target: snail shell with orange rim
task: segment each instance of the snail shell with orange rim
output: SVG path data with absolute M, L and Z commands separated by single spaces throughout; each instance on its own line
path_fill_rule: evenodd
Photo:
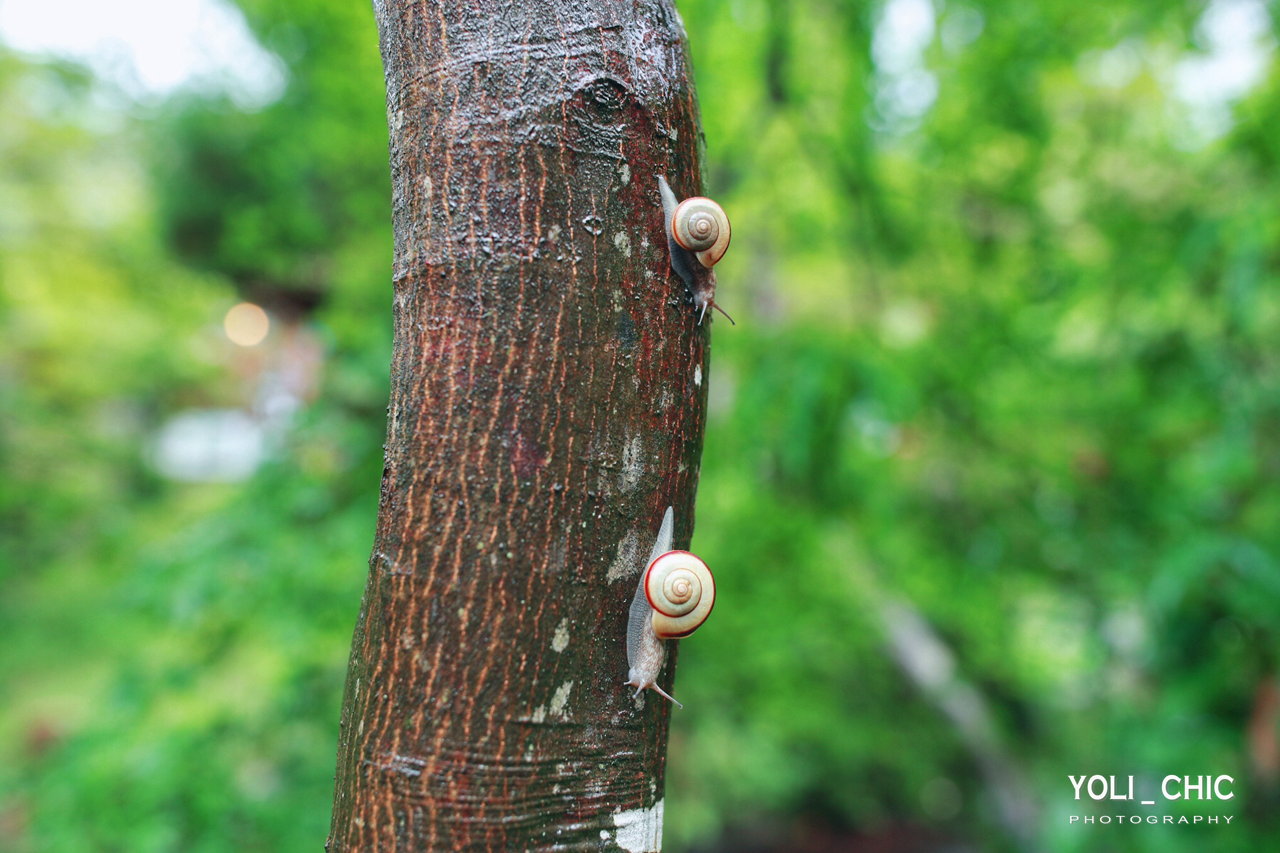
M 653 611 L 652 622 L 654 633 L 661 639 L 676 639 L 687 637 L 705 621 L 714 605 L 715 591 L 714 579 L 706 563 L 690 552 L 677 550 L 667 552 L 652 562 L 646 572 L 644 584 L 646 598 Z

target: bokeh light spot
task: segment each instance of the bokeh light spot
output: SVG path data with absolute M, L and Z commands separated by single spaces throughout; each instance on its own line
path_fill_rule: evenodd
M 270 322 L 265 310 L 256 304 L 245 302 L 233 306 L 227 313 L 224 319 L 224 329 L 229 339 L 235 344 L 248 347 L 262 342 L 268 334 Z

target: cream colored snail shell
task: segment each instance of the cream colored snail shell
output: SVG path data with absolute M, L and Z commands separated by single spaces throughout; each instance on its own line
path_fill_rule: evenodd
M 705 197 L 691 197 L 679 203 L 673 213 L 671 227 L 674 238 L 680 246 L 693 253 L 704 267 L 711 268 L 725 255 L 731 239 L 731 227 L 726 214 L 719 204 Z
M 653 611 L 652 622 L 654 632 L 660 639 L 678 639 L 691 635 L 706 619 L 714 606 L 715 594 L 714 579 L 707 565 L 691 552 L 677 550 L 664 553 L 652 562 L 646 572 L 644 587 L 646 598 Z

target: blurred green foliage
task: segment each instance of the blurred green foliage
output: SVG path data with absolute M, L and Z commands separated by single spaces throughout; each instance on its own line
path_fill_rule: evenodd
M 888 838 L 895 826 L 988 849 L 1252 851 L 1280 845 L 1277 673 L 1280 597 L 1280 76 L 1272 70 L 1222 121 L 1173 97 L 1179 65 L 1203 43 L 1204 5 L 1129 1 L 1087 8 L 1057 0 L 925 4 L 929 25 L 914 43 L 888 25 L 921 3 L 858 4 L 813 0 L 684 1 L 707 139 L 709 189 L 732 214 L 737 238 L 719 280 L 738 327 L 717 326 L 695 548 L 715 567 L 725 606 L 681 652 L 666 811 L 669 850 L 736 838 L 851 832 Z M 377 39 L 369 9 L 327 0 L 247 0 L 241 4 L 261 42 L 289 65 L 289 86 L 279 102 L 248 114 L 217 98 L 185 96 L 133 118 L 101 104 L 100 85 L 79 70 L 0 55 L 0 851 L 286 851 L 318 848 L 328 825 L 339 695 L 376 512 L 389 352 L 390 191 Z M 221 315 L 242 296 L 306 321 L 326 347 L 322 387 L 253 478 L 238 484 L 180 484 L 157 476 L 148 448 L 166 418 L 187 408 L 250 406 Z M 1233 775 L 1232 826 L 1166 829 L 1069 826 L 1067 815 L 1117 812 L 1074 802 L 1067 774 Z M 1003 785 L 1035 805 L 1022 824 L 999 805 Z

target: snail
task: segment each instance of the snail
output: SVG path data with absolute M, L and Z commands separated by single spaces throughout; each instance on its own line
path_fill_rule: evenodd
M 635 596 L 630 607 L 627 637 L 629 676 L 625 684 L 636 687 L 636 698 L 648 687 L 679 706 L 684 707 L 655 683 L 665 661 L 665 640 L 687 637 L 705 621 L 714 604 L 715 594 L 714 580 L 706 564 L 690 552 L 671 549 L 674 529 L 673 508 L 668 507 L 646 569 L 642 572 Z
M 696 306 L 700 308 L 699 325 L 701 324 L 708 308 L 712 306 L 733 323 L 732 318 L 714 301 L 716 277 L 712 267 L 723 257 L 730 243 L 731 231 L 729 220 L 720 205 L 708 198 L 694 196 L 678 203 L 664 176 L 658 176 L 658 182 L 663 208 L 664 224 L 672 267 L 684 282 Z

